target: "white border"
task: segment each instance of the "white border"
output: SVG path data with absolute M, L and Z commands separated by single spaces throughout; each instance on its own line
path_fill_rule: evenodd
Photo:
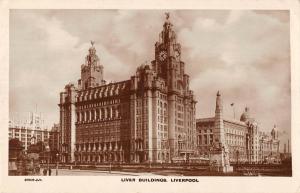
M 258 0 L 254 1 L 220 0 L 201 1 L 193 0 L 161 0 L 157 1 L 153 0 L 128 0 L 114 1 L 102 0 L 86 1 L 82 0 L 76 1 L 67 0 L 63 1 L 55 0 L 36 1 L 32 0 L 1 0 L 0 5 L 0 74 L 0 120 L 1 130 L 0 139 L 0 192 L 108 192 L 192 192 L 279 192 L 285 193 L 294 192 L 300 192 L 300 132 L 299 128 L 300 122 L 300 65 L 300 30 L 299 26 L 300 14 L 299 0 Z M 8 157 L 8 102 L 9 42 L 9 9 L 247 9 L 290 10 L 291 34 L 291 81 L 292 103 L 292 136 L 291 143 L 293 159 L 293 177 L 198 177 L 200 183 L 122 183 L 119 177 L 97 177 L 93 176 L 85 177 L 72 176 L 42 177 L 43 182 L 24 182 L 25 177 L 11 177 L 7 176 Z

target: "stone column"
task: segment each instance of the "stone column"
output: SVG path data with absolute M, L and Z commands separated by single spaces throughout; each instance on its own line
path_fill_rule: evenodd
M 216 101 L 215 119 L 215 125 L 214 132 L 215 140 L 215 144 L 218 145 L 221 143 L 223 145 L 225 145 L 225 139 L 223 117 L 223 108 L 221 96 L 220 92 L 218 90 Z
M 74 156 L 76 140 L 76 127 L 75 123 L 76 115 L 75 100 L 76 94 L 75 87 L 73 86 L 71 86 L 69 91 L 70 101 L 70 111 L 71 115 L 70 120 L 70 138 L 70 162 L 74 162 L 75 160 Z

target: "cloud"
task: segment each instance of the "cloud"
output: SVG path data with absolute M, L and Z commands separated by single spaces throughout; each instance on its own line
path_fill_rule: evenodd
M 201 17 L 195 19 L 192 25 L 179 31 L 179 36 L 181 37 L 185 55 L 184 58 L 187 65 L 187 70 L 191 75 L 191 87 L 195 92 L 198 101 L 197 108 L 197 115 L 201 117 L 213 116 L 213 110 L 205 110 L 214 107 L 215 94 L 217 90 L 221 90 L 224 98 L 225 116 L 231 119 L 233 114 L 229 104 L 234 101 L 238 105 L 237 110 L 239 116 L 245 106 L 249 106 L 251 110 L 252 114 L 261 125 L 262 129 L 268 132 L 275 123 L 282 129 L 290 129 L 290 75 L 289 36 L 289 26 L 288 22 L 273 17 L 269 14 L 260 14 L 250 11 L 230 11 L 226 20 L 220 23 L 217 19 L 211 18 L 206 19 Z
M 58 115 L 51 113 L 45 113 L 49 110 L 53 112 L 58 110 L 58 100 L 57 96 L 62 88 L 62 82 L 66 83 L 78 75 L 76 71 L 70 71 L 79 60 L 79 53 L 82 53 L 81 48 L 76 47 L 78 41 L 78 37 L 73 36 L 63 29 L 63 24 L 55 18 L 45 18 L 33 13 L 27 14 L 16 14 L 14 19 L 19 22 L 19 30 L 12 30 L 10 41 L 13 46 L 12 54 L 10 56 L 10 110 L 19 112 L 28 111 L 33 111 L 35 108 L 35 103 L 39 108 L 39 110 L 44 112 L 50 120 L 57 120 Z M 12 26 L 17 23 L 12 22 Z

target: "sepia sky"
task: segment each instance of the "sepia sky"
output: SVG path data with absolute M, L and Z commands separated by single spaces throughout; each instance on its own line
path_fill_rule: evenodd
M 263 131 L 270 132 L 274 124 L 278 126 L 284 144 L 290 136 L 290 68 L 289 11 L 211 10 L 169 10 L 170 18 L 182 49 L 182 60 L 186 63 L 185 70 L 190 76 L 191 84 L 190 88 L 195 92 L 197 102 L 197 118 L 214 116 L 216 92 L 220 90 L 223 98 L 225 118 L 233 119 L 233 109 L 230 104 L 235 103 L 235 116 L 238 120 L 246 105 L 250 108 L 250 112 L 260 125 Z M 10 117 L 17 112 L 22 114 L 36 109 L 43 114 L 49 127 L 54 123 L 59 123 L 59 92 L 63 91 L 65 84 L 72 82 L 76 83 L 80 76 L 80 66 L 84 63 L 90 44 L 90 40 L 94 40 L 97 53 L 104 68 L 104 78 L 108 81 L 119 81 L 129 79 L 135 72 L 139 65 L 154 60 L 154 45 L 162 28 L 165 19 L 164 10 L 50 10 L 10 10 L 10 79 L 9 91 Z

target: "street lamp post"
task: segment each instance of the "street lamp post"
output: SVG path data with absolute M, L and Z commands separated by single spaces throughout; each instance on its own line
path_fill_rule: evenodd
M 47 165 L 48 171 L 50 169 L 49 166 L 50 159 L 49 161 L 50 157 L 50 147 L 47 145 L 45 148 L 47 155 L 47 163 L 48 161 Z
M 109 154 L 109 161 L 110 165 L 109 169 L 109 173 L 111 173 L 111 168 L 112 156 L 113 155 Z
M 111 153 L 108 154 L 109 168 L 109 173 L 111 173 L 111 163 L 112 159 L 110 158 L 112 158 Z
M 56 176 L 58 176 L 58 158 L 59 154 L 57 152 L 56 157 Z
M 49 160 L 50 157 L 48 152 L 47 156 L 48 154 L 47 159 L 47 166 L 49 169 L 49 166 L 50 158 Z
M 239 163 L 239 153 L 238 149 L 236 153 L 237 155 L 237 166 Z

